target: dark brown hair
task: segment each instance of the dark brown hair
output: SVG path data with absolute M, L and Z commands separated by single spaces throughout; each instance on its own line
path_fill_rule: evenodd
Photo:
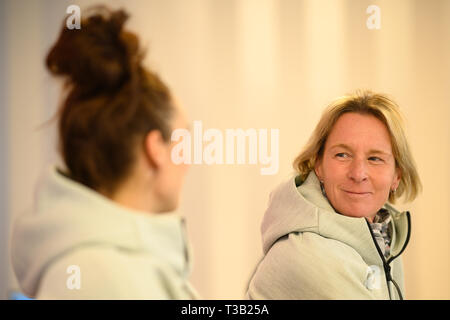
M 69 90 L 59 112 L 59 148 L 71 178 L 91 188 L 112 193 L 120 182 L 126 177 L 134 163 L 137 148 L 142 145 L 145 135 L 152 130 L 160 130 L 165 141 L 170 140 L 170 129 L 169 122 L 174 110 L 169 89 L 156 74 L 143 67 L 141 62 L 144 55 L 139 47 L 138 37 L 134 33 L 124 30 L 123 25 L 129 16 L 122 10 L 113 11 L 103 6 L 91 8 L 83 13 L 80 29 L 69 30 L 64 24 L 58 39 L 50 50 L 46 59 L 46 65 L 51 74 L 64 77 Z

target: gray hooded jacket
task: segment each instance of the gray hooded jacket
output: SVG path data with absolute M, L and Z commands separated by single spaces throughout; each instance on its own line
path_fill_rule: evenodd
M 263 256 L 249 283 L 247 294 L 248 299 L 400 299 L 400 292 L 404 295 L 403 269 L 401 260 L 398 256 L 403 252 L 409 239 L 410 221 L 408 212 L 399 212 L 387 204 L 383 207 L 391 213 L 391 222 L 393 231 L 390 256 L 387 260 L 381 253 L 366 219 L 349 217 L 336 213 L 328 201 L 322 194 L 319 182 L 313 171 L 303 183 L 292 177 L 272 192 L 268 208 L 262 221 Z
M 12 260 L 15 273 L 23 292 L 30 297 L 41 299 L 192 299 L 198 297 L 188 281 L 190 269 L 188 244 L 185 236 L 183 218 L 175 214 L 153 214 L 130 209 L 119 205 L 96 192 L 62 175 L 56 168 L 51 167 L 38 189 L 35 205 L 33 209 L 17 218 L 14 224 L 11 247 Z

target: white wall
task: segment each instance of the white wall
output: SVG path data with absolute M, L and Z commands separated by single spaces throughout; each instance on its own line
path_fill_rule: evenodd
M 280 129 L 279 173 L 272 176 L 260 176 L 260 166 L 242 165 L 193 165 L 187 177 L 180 211 L 185 214 L 194 251 L 194 267 L 192 281 L 204 298 L 238 299 L 243 297 L 247 281 L 261 253 L 259 228 L 270 190 L 291 173 L 291 162 L 311 133 L 323 109 L 331 99 L 361 87 L 392 94 L 399 103 L 407 119 L 410 141 L 424 184 L 424 192 L 414 203 L 403 206 L 412 212 L 413 229 L 412 240 L 405 254 L 407 298 L 450 298 L 449 262 L 450 242 L 448 236 L 450 205 L 449 201 L 450 115 L 450 1 L 440 0 L 355 1 L 309 0 L 184 0 L 108 1 L 115 7 L 122 5 L 133 15 L 128 26 L 137 32 L 148 49 L 146 64 L 160 73 L 188 110 L 191 120 L 202 120 L 204 128 L 276 128 Z M 6 229 L 9 220 L 32 204 L 34 185 L 45 164 L 55 160 L 55 125 L 35 129 L 53 115 L 58 102 L 58 84 L 48 76 L 43 67 L 45 53 L 56 37 L 68 4 L 78 4 L 83 8 L 92 1 L 27 0 L 0 2 L 1 31 L 0 72 L 0 146 L 0 227 Z M 366 8 L 374 3 L 381 8 L 381 30 L 368 30 Z M 0 249 L 0 288 L 4 291 L 7 262 L 5 236 L 3 231 Z M 16 285 L 10 271 L 10 286 Z

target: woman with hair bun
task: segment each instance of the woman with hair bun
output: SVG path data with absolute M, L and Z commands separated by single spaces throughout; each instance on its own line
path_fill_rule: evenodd
M 15 273 L 24 293 L 30 297 L 40 299 L 192 299 L 198 297 L 188 281 L 190 265 L 187 240 L 185 236 L 183 217 L 169 211 L 177 208 L 183 179 L 187 168 L 184 164 L 176 165 L 170 160 L 173 144 L 170 139 L 172 130 L 187 127 L 187 122 L 184 113 L 166 86 L 157 75 L 142 65 L 143 56 L 137 36 L 123 28 L 128 15 L 122 10 L 113 11 L 105 7 L 96 7 L 84 12 L 80 30 L 70 30 L 63 26 L 59 38 L 48 53 L 46 65 L 51 74 L 63 78 L 66 84 L 67 94 L 58 114 L 59 136 L 59 148 L 64 163 L 62 167 L 52 166 L 39 185 L 33 210 L 19 217 L 14 224 L 11 255 Z

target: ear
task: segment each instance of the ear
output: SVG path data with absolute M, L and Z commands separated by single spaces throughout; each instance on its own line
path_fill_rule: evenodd
M 144 150 L 147 160 L 148 158 L 149 163 L 153 168 L 157 169 L 161 167 L 164 163 L 166 159 L 167 153 L 167 147 L 165 142 L 160 131 L 158 130 L 152 130 L 145 136 L 144 145 Z
M 398 187 L 402 176 L 400 168 L 396 167 L 395 172 L 394 178 L 393 182 L 391 186 L 391 190 L 396 190 Z
M 315 173 L 319 180 L 320 181 L 321 181 L 323 176 L 322 173 L 322 160 L 321 158 L 317 158 L 315 162 L 314 169 Z

